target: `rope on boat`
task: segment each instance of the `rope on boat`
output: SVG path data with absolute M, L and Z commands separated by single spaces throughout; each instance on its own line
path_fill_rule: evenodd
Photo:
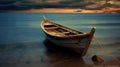
M 120 64 L 120 60 L 115 57 L 114 55 L 110 54 L 110 52 L 104 48 L 99 40 L 97 39 L 95 34 L 94 33 L 93 40 L 96 40 L 96 42 L 101 48 L 103 53 L 108 54 L 106 55 L 110 56 Z M 91 25 L 90 23 L 89 26 L 91 28 L 96 26 Z M 94 47 L 93 46 L 93 48 L 94 48 Z
M 114 59 L 119 63 L 120 63 L 120 59 L 119 61 L 116 57 L 113 56 L 115 55 L 109 54 L 111 53 L 107 50 L 105 50 L 105 49 L 97 38 L 95 38 L 95 34 L 93 39 L 96 40 L 97 43 L 101 48 L 103 52 L 103 53 L 107 54 L 107 55 L 112 57 Z

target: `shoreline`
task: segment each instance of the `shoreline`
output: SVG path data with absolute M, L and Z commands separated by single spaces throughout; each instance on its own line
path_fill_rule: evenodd
M 26 12 L 31 13 L 35 12 L 38 13 L 120 13 L 120 8 L 112 8 L 108 7 L 100 10 L 99 9 L 97 10 L 94 10 L 90 9 L 92 10 L 88 9 L 90 10 L 86 9 L 74 8 L 45 8 L 37 9 L 23 10 L 1 10 L 0 12 L 24 12 L 28 13 Z

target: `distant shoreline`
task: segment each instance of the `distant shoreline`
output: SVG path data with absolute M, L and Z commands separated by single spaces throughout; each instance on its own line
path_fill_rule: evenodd
M 24 10 L 0 10 L 0 12 L 34 12 L 47 13 L 120 13 L 120 8 L 115 9 L 117 8 L 107 8 L 95 10 L 89 10 L 77 8 L 41 8 L 43 9 L 38 9 Z

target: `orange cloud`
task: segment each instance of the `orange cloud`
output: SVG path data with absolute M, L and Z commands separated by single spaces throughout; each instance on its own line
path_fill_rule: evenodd
M 95 8 L 99 7 L 95 4 L 91 5 L 86 6 L 86 8 Z
M 105 8 L 104 8 L 100 10 L 88 10 L 76 8 L 50 8 L 38 9 L 24 10 L 18 11 L 14 11 L 17 12 L 37 12 L 50 13 L 116 13 L 120 12 L 120 8 L 115 8 L 107 7 Z M 12 12 L 14 12 L 13 10 Z

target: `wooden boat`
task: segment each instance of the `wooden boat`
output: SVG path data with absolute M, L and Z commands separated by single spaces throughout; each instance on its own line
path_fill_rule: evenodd
M 49 39 L 49 40 L 57 45 L 64 46 L 62 47 L 67 47 L 78 52 L 78 54 L 79 52 L 81 56 L 84 56 L 86 54 L 92 40 L 95 30 L 95 28 L 92 28 L 90 32 L 86 33 L 80 32 L 69 28 L 56 23 L 52 22 L 48 20 L 44 17 L 41 23 L 41 27 L 43 31 L 46 35 L 47 39 Z

